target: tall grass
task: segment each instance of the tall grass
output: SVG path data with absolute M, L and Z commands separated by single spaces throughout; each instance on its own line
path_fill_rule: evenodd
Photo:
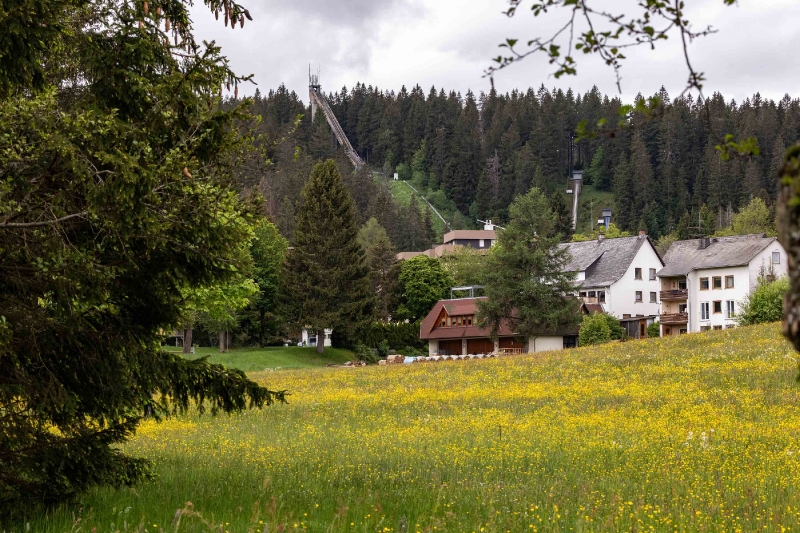
M 500 359 L 363 368 L 284 371 L 253 375 L 273 388 L 292 390 L 290 404 L 233 416 L 186 416 L 160 423 L 146 422 L 125 451 L 154 460 L 158 479 L 129 489 L 92 491 L 78 502 L 28 519 L 30 531 L 49 533 L 69 531 L 270 531 L 417 531 L 421 532 L 620 531 L 780 531 L 800 528 L 800 391 L 796 382 L 797 360 L 775 324 L 726 331 Z

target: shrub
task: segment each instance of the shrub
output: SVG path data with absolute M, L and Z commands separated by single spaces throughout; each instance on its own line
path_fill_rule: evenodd
M 660 324 L 657 320 L 647 327 L 647 335 L 649 338 L 660 337 Z
M 377 363 L 380 358 L 378 355 L 377 351 L 373 349 L 362 343 L 359 343 L 355 349 L 355 353 L 358 360 L 362 361 L 369 364 Z
M 741 303 L 737 322 L 741 325 L 748 325 L 778 321 L 783 319 L 783 302 L 784 296 L 789 290 L 789 279 L 784 277 L 772 282 L 761 282 Z
M 622 327 L 619 319 L 612 315 L 608 314 L 601 314 L 604 318 L 609 327 L 610 335 L 612 340 L 624 340 L 627 336 L 627 331 Z
M 601 313 L 584 316 L 579 333 L 579 346 L 586 346 L 606 343 L 611 340 L 611 331 L 605 314 Z
M 385 339 L 383 339 L 378 345 L 377 350 L 378 356 L 382 358 L 385 358 L 389 353 L 390 349 L 389 342 Z

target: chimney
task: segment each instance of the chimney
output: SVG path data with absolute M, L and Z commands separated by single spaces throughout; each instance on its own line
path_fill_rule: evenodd
M 597 239 L 598 243 L 603 242 L 604 238 L 605 240 L 605 236 L 603 233 L 599 233 Z
M 644 230 L 639 230 L 638 234 L 640 238 L 641 237 L 645 237 L 646 235 L 646 231 Z
M 701 250 L 706 249 L 709 245 L 711 240 L 707 237 L 702 237 L 699 241 L 699 249 Z

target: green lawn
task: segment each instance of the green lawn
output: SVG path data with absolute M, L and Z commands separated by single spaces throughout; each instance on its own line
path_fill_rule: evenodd
M 453 533 L 586 532 L 800 531 L 800 391 L 797 354 L 781 335 L 778 323 L 669 338 L 643 340 L 497 359 L 347 368 L 323 368 L 252 373 L 253 378 L 274 390 L 289 390 L 289 403 L 229 416 L 200 416 L 193 412 L 160 422 L 146 420 L 123 451 L 152 460 L 156 479 L 128 488 L 100 488 L 49 512 L 32 515 L 11 525 L 6 533 L 119 533 L 401 532 Z M 298 351 L 283 350 L 288 358 Z
M 194 357 L 209 356 L 210 362 L 223 364 L 227 367 L 239 369 L 248 372 L 282 369 L 299 369 L 324 366 L 329 363 L 339 364 L 356 359 L 354 353 L 345 349 L 326 348 L 321 356 L 317 353 L 314 347 L 276 347 L 231 349 L 228 353 L 220 354 L 218 348 L 198 348 Z M 165 347 L 169 350 L 177 350 L 173 347 Z

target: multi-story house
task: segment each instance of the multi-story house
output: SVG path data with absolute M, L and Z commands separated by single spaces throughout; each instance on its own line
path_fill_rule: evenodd
M 579 326 L 566 326 L 550 331 L 543 330 L 539 333 L 526 338 L 520 338 L 507 321 L 502 321 L 496 342 L 490 338 L 490 331 L 479 324 L 475 319 L 478 309 L 478 301 L 485 298 L 464 298 L 439 301 L 420 324 L 420 339 L 428 341 L 430 355 L 458 355 L 487 354 L 500 351 L 512 354 L 545 351 L 577 347 Z M 584 306 L 581 311 L 588 312 Z
M 659 292 L 661 287 L 656 275 L 665 265 L 652 243 L 643 231 L 637 236 L 608 239 L 601 237 L 595 240 L 562 244 L 572 257 L 565 270 L 576 273 L 576 283 L 580 284 L 579 295 L 583 302 L 591 306 L 600 305 L 603 311 L 620 319 L 631 337 L 644 337 L 647 326 L 655 320 L 659 313 Z
M 779 277 L 787 274 L 787 258 L 785 250 L 778 241 L 763 234 L 695 239 L 673 242 L 664 257 L 665 267 L 657 273 L 660 283 L 661 314 L 660 319 L 662 336 L 734 327 L 736 323 L 736 314 L 741 302 L 757 285 L 759 276 L 765 275 Z

